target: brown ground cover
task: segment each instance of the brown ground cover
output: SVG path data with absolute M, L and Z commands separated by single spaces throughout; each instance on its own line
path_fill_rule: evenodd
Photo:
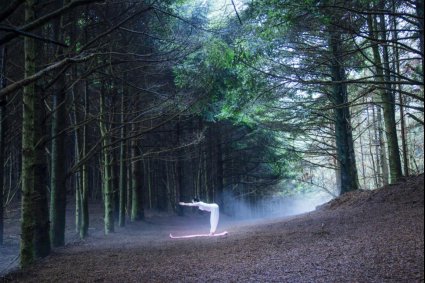
M 90 238 L 82 242 L 69 236 L 70 242 L 65 248 L 55 249 L 53 253 L 30 268 L 12 272 L 1 279 L 7 282 L 198 282 L 424 282 L 424 175 L 419 175 L 385 188 L 373 191 L 361 191 L 350 193 L 319 207 L 316 211 L 290 218 L 237 222 L 223 217 L 219 225 L 219 231 L 228 230 L 228 236 L 210 238 L 170 239 L 168 233 L 181 234 L 208 232 L 208 215 L 195 215 L 179 217 L 150 216 L 148 222 L 127 225 L 108 237 L 102 234 L 100 220 L 94 221 Z M 0 268 L 7 264 L 12 267 L 15 263 L 17 246 L 15 239 L 7 238 L 8 246 L 0 250 Z M 68 234 L 74 234 L 71 229 Z

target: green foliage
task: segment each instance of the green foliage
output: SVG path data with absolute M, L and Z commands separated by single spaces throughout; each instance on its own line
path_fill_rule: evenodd
M 242 138 L 230 144 L 231 159 L 236 162 L 238 170 L 245 172 L 250 172 L 250 177 L 251 186 L 266 186 L 270 187 L 277 184 L 281 178 L 291 176 L 292 165 L 290 163 L 296 159 L 290 152 L 280 148 L 280 141 L 278 133 L 267 129 L 261 129 L 258 125 L 259 117 L 266 115 L 268 110 L 264 103 L 268 99 L 266 89 L 268 82 L 265 77 L 253 72 L 246 62 L 256 65 L 262 65 L 262 55 L 261 40 L 253 44 L 249 38 L 238 38 L 232 41 L 225 40 L 226 34 L 222 38 L 206 36 L 202 39 L 203 47 L 186 57 L 186 60 L 174 68 L 175 83 L 182 91 L 203 94 L 205 98 L 202 104 L 192 111 L 202 115 L 204 120 L 213 121 L 232 122 L 235 132 L 243 131 L 249 133 Z M 237 176 L 242 173 L 233 172 L 228 174 Z

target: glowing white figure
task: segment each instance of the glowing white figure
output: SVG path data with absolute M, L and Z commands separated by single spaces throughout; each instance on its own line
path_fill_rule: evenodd
M 183 206 L 192 206 L 192 207 L 196 206 L 201 210 L 210 212 L 210 235 L 214 235 L 216 231 L 219 219 L 219 206 L 215 203 L 205 203 L 200 201 L 196 199 L 195 199 L 190 203 L 180 202 L 179 204 Z

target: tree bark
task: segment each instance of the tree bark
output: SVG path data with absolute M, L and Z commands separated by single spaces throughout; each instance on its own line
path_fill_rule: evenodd
M 45 150 L 47 141 L 46 137 L 48 137 L 46 125 L 42 122 L 46 120 L 46 112 L 44 106 L 43 94 L 41 90 L 41 86 L 36 85 L 35 90 L 35 122 L 34 124 L 37 129 L 34 133 L 34 139 L 35 143 L 34 148 L 35 152 L 34 169 L 34 177 L 33 214 L 35 219 L 34 242 L 34 251 L 36 258 L 43 258 L 50 254 L 51 249 L 50 228 L 48 198 L 48 161 Z M 37 59 L 42 56 L 39 51 L 37 53 Z M 37 47 L 38 51 L 41 50 L 40 46 Z
M 5 160 L 5 146 L 6 146 L 5 142 L 6 122 L 6 105 L 7 101 L 5 97 L 4 100 L 0 100 L 0 246 L 4 245 L 3 244 L 4 232 L 4 174 L 5 166 L 4 168 Z M 7 50 L 5 46 L 0 49 L 0 89 L 6 87 L 6 64 Z
M 385 127 L 385 132 L 387 140 L 387 147 L 388 153 L 390 182 L 393 183 L 402 176 L 401 163 L 399 152 L 395 115 L 395 103 L 393 95 L 391 91 L 391 84 L 389 76 L 389 68 L 388 61 L 384 59 L 384 63 L 381 57 L 378 45 L 374 42 L 372 42 L 372 48 L 376 73 L 376 79 L 378 82 L 385 83 L 386 88 L 382 90 L 380 95 L 383 112 L 383 116 Z M 376 21 L 372 17 L 371 15 L 368 15 L 368 19 L 369 37 L 377 40 L 377 36 L 375 31 L 377 27 Z M 388 55 L 386 49 L 384 48 L 384 54 Z M 385 24 L 381 26 L 380 29 L 385 28 Z M 382 37 L 385 34 L 384 31 Z
M 63 246 L 65 242 L 66 203 L 66 162 L 64 162 L 66 157 L 65 148 L 65 133 L 62 132 L 66 125 L 66 111 L 65 77 L 62 75 L 58 83 L 58 87 L 53 98 L 52 133 L 51 162 L 51 199 L 50 210 L 51 232 L 52 245 L 55 247 Z
M 132 181 L 133 181 L 132 174 L 132 169 L 133 167 L 131 162 L 130 161 L 130 165 L 126 167 L 126 172 L 127 180 L 126 184 L 127 196 L 127 203 L 126 207 L 127 212 L 127 216 L 131 219 L 132 204 L 132 192 L 133 188 Z M 128 140 L 127 139 L 126 147 L 127 157 L 128 155 L 131 159 L 132 153 L 131 155 L 132 149 L 132 141 Z
M 408 148 L 406 134 L 406 124 L 404 106 L 404 100 L 402 92 L 402 88 L 401 84 L 397 84 L 396 87 L 399 93 L 399 107 L 400 117 L 401 135 L 402 151 L 403 161 L 404 175 L 408 176 L 410 175 L 409 168 L 409 161 Z M 400 82 L 400 62 L 399 47 L 395 44 L 393 48 L 393 55 L 394 69 L 397 75 L 395 76 L 397 81 Z M 398 42 L 398 35 L 397 31 L 398 27 L 396 17 L 392 17 L 393 23 L 393 39 Z M 393 13 L 395 13 L 395 0 L 392 1 L 393 9 Z
M 32 213 L 34 189 L 34 172 L 33 167 L 35 156 L 34 146 L 35 116 L 35 82 L 25 86 L 23 90 L 23 114 L 22 137 L 22 190 L 21 211 L 22 215 L 21 219 L 20 263 L 22 268 L 32 264 L 35 258 L 33 238 L 34 236 L 34 218 Z M 25 37 L 24 41 L 25 67 L 25 77 L 32 76 L 35 72 L 35 44 L 34 39 Z M 25 18 L 28 22 L 35 19 L 35 0 L 26 0 L 25 5 Z
M 223 202 L 224 180 L 224 174 L 223 153 L 223 142 L 221 129 L 219 124 L 217 124 L 216 127 L 216 156 L 217 178 L 217 183 L 216 181 L 217 186 L 215 189 L 215 202 L 221 207 L 223 207 Z
M 382 112 L 381 106 L 377 104 L 376 109 L 376 132 L 378 145 L 377 146 L 378 154 L 377 152 L 378 165 L 381 173 L 378 172 L 378 174 L 382 180 L 383 184 L 384 185 L 388 185 L 389 181 L 389 174 L 388 159 L 387 157 L 385 144 L 384 135 Z
M 103 176 L 102 180 L 104 207 L 104 231 L 106 235 L 114 232 L 114 210 L 113 208 L 114 204 L 114 194 L 112 186 L 111 173 L 111 160 L 110 153 L 108 149 L 109 143 L 109 134 L 107 130 L 106 122 L 105 95 L 106 95 L 104 87 L 102 87 L 100 98 L 100 127 L 102 143 L 102 160 Z
M 183 164 L 184 162 L 179 153 L 179 155 L 176 162 L 176 175 L 177 180 L 176 185 L 176 192 L 175 197 L 176 195 L 175 204 L 175 209 L 178 215 L 179 216 L 183 216 L 184 212 L 183 207 L 178 204 L 180 202 L 184 201 L 183 196 L 183 189 L 184 185 L 183 176 Z M 179 119 L 176 123 L 176 139 L 177 145 L 180 145 L 182 132 L 180 117 Z
M 397 125 L 395 115 L 395 100 L 394 93 L 392 89 L 391 70 L 390 72 L 388 45 L 386 44 L 382 44 L 383 58 L 384 76 L 386 83 L 386 88 L 385 95 L 382 100 L 383 104 L 383 111 L 386 130 L 386 134 L 388 146 L 390 173 L 391 183 L 395 182 L 403 176 L 397 133 Z M 381 32 L 381 40 L 386 43 L 387 40 L 387 31 L 385 17 L 382 13 L 380 16 L 380 22 L 379 29 Z M 385 2 L 381 0 L 381 8 L 385 9 Z
M 52 128 L 51 133 L 52 137 L 51 156 L 51 161 L 50 198 L 50 215 L 51 227 L 50 234 L 53 247 L 65 246 L 66 200 L 66 156 L 65 141 L 66 137 L 63 131 L 66 127 L 67 108 L 66 105 L 66 78 L 63 72 L 57 81 L 53 97 L 53 101 Z M 66 24 L 66 20 L 63 15 L 59 20 L 55 22 L 55 32 L 60 42 L 66 37 L 67 29 L 63 28 Z M 64 49 L 59 47 L 56 55 L 58 59 L 63 59 L 64 55 Z M 57 5 L 60 9 L 63 5 L 63 0 L 57 0 Z
M 131 161 L 132 171 L 132 197 L 131 202 L 132 200 L 131 215 L 131 221 L 139 221 L 144 220 L 143 194 L 142 169 L 142 163 L 140 159 L 140 152 L 139 152 L 137 140 L 133 139 L 131 146 L 131 157 L 132 163 Z M 136 132 L 135 131 L 135 127 L 132 123 L 132 133 Z
M 335 83 L 332 87 L 330 98 L 334 106 L 336 144 L 337 150 L 337 157 L 339 161 L 341 173 L 341 188 L 340 195 L 350 191 L 357 190 L 359 187 L 354 149 L 354 143 L 352 134 L 351 119 L 348 103 L 347 85 L 343 83 Z M 343 61 L 341 49 L 342 47 L 342 43 L 341 34 L 337 31 L 331 29 L 329 36 L 329 44 L 331 60 L 331 73 L 333 81 L 345 81 L 345 70 L 341 62 Z
M 124 113 L 125 99 L 127 96 L 127 88 L 128 87 L 124 86 L 122 91 L 121 98 L 121 115 L 120 119 L 121 124 L 120 135 L 121 140 L 120 142 L 119 165 L 119 214 L 118 221 L 119 227 L 124 227 L 125 225 L 126 197 L 127 199 L 126 192 L 126 184 L 125 179 L 126 175 L 125 158 L 125 151 L 126 153 L 125 145 L 126 141 L 125 140 L 125 117 Z M 124 84 L 128 80 L 124 80 Z
M 89 181 L 90 171 L 89 160 L 85 160 L 87 161 L 82 164 L 81 173 L 81 193 L 80 200 L 81 216 L 80 218 L 81 222 L 79 226 L 80 230 L 79 232 L 80 238 L 85 239 L 88 235 L 88 231 L 90 219 L 89 218 Z M 88 133 L 89 128 L 87 123 L 89 116 L 90 109 L 89 90 L 89 83 L 85 79 L 83 92 L 84 96 L 84 109 L 83 120 L 85 121 L 82 129 L 81 140 L 81 155 L 83 158 L 87 155 L 89 146 L 89 142 Z M 84 41 L 88 39 L 87 28 L 84 31 Z
M 424 0 L 416 0 L 416 12 L 418 20 L 418 30 L 420 43 L 420 47 L 422 62 L 422 67 L 424 64 Z M 422 83 L 423 81 L 423 75 L 422 77 Z

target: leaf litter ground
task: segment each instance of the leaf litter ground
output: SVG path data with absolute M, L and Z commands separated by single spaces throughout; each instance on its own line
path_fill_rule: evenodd
M 208 231 L 208 215 L 193 215 L 184 217 L 151 215 L 146 222 L 129 224 L 124 228 L 117 228 L 115 234 L 104 236 L 102 232 L 101 209 L 94 206 L 89 239 L 79 241 L 71 227 L 68 231 L 68 244 L 25 270 L 16 270 L 17 261 L 19 222 L 10 217 L 6 234 L 6 246 L 0 249 L 0 269 L 3 273 L 2 281 L 7 282 L 217 282 L 424 282 L 424 175 L 406 179 L 396 184 L 378 190 L 352 192 L 319 207 L 313 212 L 287 218 L 237 222 L 222 217 L 218 230 L 230 232 L 226 237 L 206 237 L 174 240 L 169 238 L 169 233 L 203 233 Z M 68 223 L 72 223 L 72 211 Z

